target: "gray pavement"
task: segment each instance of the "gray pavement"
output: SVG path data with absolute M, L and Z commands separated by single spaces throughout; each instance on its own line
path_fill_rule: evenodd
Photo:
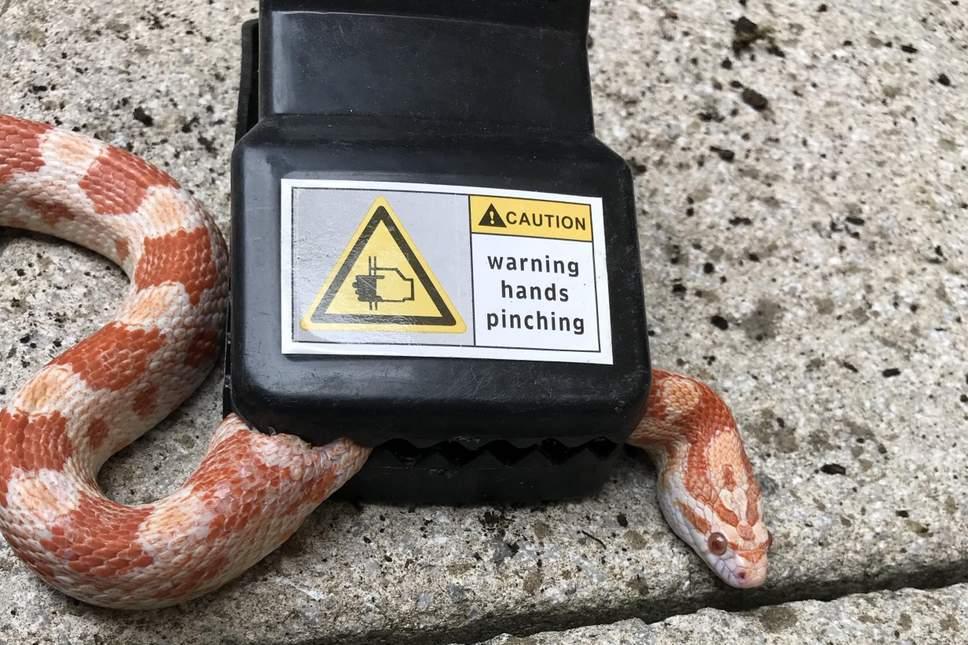
M 648 623 L 707 607 L 733 609 L 907 586 L 940 586 L 968 581 L 968 460 L 965 430 L 968 425 L 968 228 L 968 35 L 963 6 L 931 0 L 763 3 L 759 0 L 594 1 L 592 58 L 598 133 L 636 168 L 642 257 L 655 363 L 706 379 L 727 395 L 740 422 L 765 495 L 765 510 L 775 537 L 769 585 L 751 594 L 725 589 L 666 528 L 654 503 L 653 471 L 641 457 L 626 458 L 602 493 L 587 500 L 529 508 L 402 508 L 325 504 L 289 543 L 226 589 L 187 606 L 148 614 L 119 614 L 85 607 L 45 588 L 0 545 L 0 639 L 12 642 L 369 642 L 449 642 L 639 618 Z M 255 2 L 162 0 L 146 5 L 16 0 L 0 22 L 0 111 L 51 121 L 129 148 L 176 175 L 228 226 L 228 167 L 234 121 L 238 26 L 254 12 Z M 121 272 L 90 253 L 43 239 L 0 230 L 0 406 L 40 365 L 108 320 L 125 287 Z M 101 479 L 109 494 L 124 502 L 146 501 L 172 490 L 199 462 L 221 406 L 214 377 L 190 403 L 108 465 Z
M 968 585 L 958 585 L 932 592 L 911 589 L 847 596 L 829 602 L 807 601 L 764 607 L 749 612 L 731 613 L 706 608 L 693 614 L 677 616 L 649 625 L 636 618 L 608 625 L 591 626 L 562 632 L 550 632 L 524 637 L 501 635 L 478 645 L 599 645 L 605 643 L 617 645 L 677 645 L 684 642 L 715 643 L 770 643 L 774 645 L 798 645 L 804 643 L 823 643 L 827 645 L 847 645 L 878 642 L 918 645 L 945 645 L 968 642 Z

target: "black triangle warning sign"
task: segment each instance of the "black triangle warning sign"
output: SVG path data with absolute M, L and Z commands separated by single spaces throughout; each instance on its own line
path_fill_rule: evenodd
M 485 212 L 479 223 L 479 226 L 506 228 L 506 225 L 501 215 L 492 203 Z
M 300 322 L 305 330 L 338 330 L 461 333 L 466 332 L 466 325 L 443 287 L 385 199 L 381 197 L 374 202 Z

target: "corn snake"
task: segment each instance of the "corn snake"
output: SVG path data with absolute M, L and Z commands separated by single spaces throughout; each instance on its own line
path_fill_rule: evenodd
M 217 226 L 202 206 L 167 175 L 129 153 L 84 136 L 0 114 L 0 225 L 53 235 L 98 252 L 121 266 L 132 284 L 113 321 L 50 362 L 0 410 L 0 530 L 18 556 L 47 583 L 73 597 L 100 606 L 137 609 L 175 605 L 220 587 L 282 544 L 317 506 L 362 468 L 370 450 L 345 439 L 315 448 L 290 435 L 267 436 L 250 429 L 242 419 L 232 415 L 221 422 L 199 467 L 179 489 L 161 501 L 128 507 L 105 498 L 95 479 L 103 463 L 178 407 L 201 383 L 214 364 L 228 294 L 227 249 Z M 650 453 L 658 468 L 660 508 L 673 530 L 726 582 L 739 588 L 763 583 L 771 539 L 761 516 L 761 495 L 728 406 L 707 386 L 690 378 L 655 369 L 646 414 L 628 441 Z

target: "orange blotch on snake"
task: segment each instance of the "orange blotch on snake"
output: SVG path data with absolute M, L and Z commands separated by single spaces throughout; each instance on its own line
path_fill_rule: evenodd
M 217 343 L 219 336 L 218 330 L 211 328 L 199 330 L 193 337 L 185 354 L 184 361 L 186 365 L 195 368 L 200 368 L 206 366 L 211 363 L 217 352 Z
M 749 541 L 753 541 L 756 537 L 755 533 L 750 524 L 746 522 L 740 522 L 736 527 L 737 532 L 742 539 Z
M 709 531 L 711 527 L 708 521 L 701 515 L 697 513 L 690 507 L 686 504 L 678 500 L 676 503 L 686 520 L 698 531 L 704 534 Z
M 159 329 L 144 330 L 115 323 L 110 323 L 56 359 L 51 363 L 69 366 L 92 389 L 122 390 L 142 376 L 153 354 L 162 347 L 165 338 Z
M 753 477 L 751 467 L 748 473 L 749 481 L 753 484 L 747 487 L 747 502 L 746 517 L 750 525 L 754 525 L 758 523 L 760 519 L 759 506 L 761 492 Z
M 103 418 L 95 418 L 88 426 L 86 433 L 86 437 L 90 450 L 97 450 L 103 443 L 110 431 L 109 426 Z
M 712 506 L 714 512 L 722 521 L 733 526 L 737 526 L 739 524 L 740 520 L 738 516 L 734 511 L 727 507 L 725 503 L 720 499 L 716 498 Z
M 254 452 L 251 434 L 238 432 L 220 441 L 208 454 L 186 484 L 191 486 L 194 493 L 207 506 L 217 509 L 227 500 L 232 504 L 232 513 L 217 512 L 209 525 L 208 542 L 216 542 L 244 528 L 265 509 L 254 497 L 248 499 L 246 484 L 257 481 L 269 488 L 273 488 L 272 470 L 258 459 Z M 245 464 L 245 483 L 241 480 L 240 464 Z
M 186 486 L 190 485 L 197 491 L 213 490 L 218 487 L 219 483 L 225 481 L 228 475 L 238 470 L 238 464 L 245 463 L 245 459 L 252 459 L 252 465 L 257 468 L 261 462 L 252 458 L 251 440 L 247 432 L 237 431 L 221 439 L 216 445 L 212 446 L 200 465 L 187 481 Z
M 768 545 L 767 547 L 748 550 L 736 550 L 736 554 L 746 560 L 750 565 L 754 565 L 767 556 Z
M 38 213 L 43 221 L 48 225 L 52 227 L 56 226 L 61 220 L 71 220 L 75 219 L 75 215 L 67 206 L 60 202 L 35 198 L 29 198 L 26 203 L 27 207 Z
M 230 565 L 227 556 L 219 556 L 213 561 L 203 566 L 197 566 L 192 568 L 172 586 L 161 588 L 153 597 L 160 599 L 184 596 L 196 590 L 206 582 L 219 576 Z
M 64 521 L 52 527 L 50 538 L 39 541 L 41 545 L 57 558 L 64 560 L 69 568 L 76 572 L 102 578 L 114 579 L 146 566 L 154 560 L 139 546 L 138 537 L 141 524 L 153 511 L 153 506 L 127 507 L 102 497 L 96 497 L 82 490 L 77 507 Z M 110 531 L 104 531 L 105 526 L 110 526 Z
M 128 241 L 124 239 L 119 239 L 115 241 L 116 258 L 118 262 L 124 262 L 128 257 L 130 253 Z
M 691 443 L 688 452 L 685 481 L 686 489 L 697 499 L 711 507 L 720 520 L 735 527 L 740 521 L 737 510 L 745 513 L 746 509 L 731 509 L 719 495 L 720 487 L 716 485 L 716 480 L 721 479 L 722 488 L 732 490 L 728 484 L 732 483 L 734 488 L 738 486 L 737 470 L 732 467 L 737 465 L 747 477 L 745 484 L 749 496 L 749 488 L 755 488 L 755 481 L 750 479 L 751 470 L 730 412 L 720 398 L 713 395 L 704 399 L 710 399 L 701 412 L 694 412 L 683 421 L 700 431 Z M 724 464 L 717 472 L 712 471 L 716 463 Z
M 133 407 L 134 412 L 143 418 L 150 416 L 154 410 L 158 398 L 159 388 L 157 384 L 149 384 L 141 389 L 135 397 Z
M 26 121 L 5 115 L 0 115 L 0 183 L 4 183 L 16 173 L 24 173 L 35 172 L 44 166 L 44 162 L 41 151 L 41 137 L 52 128 L 48 125 Z
M 107 215 L 118 215 L 132 213 L 137 210 L 151 186 L 165 186 L 178 188 L 177 182 L 166 174 L 139 158 L 115 147 L 108 147 L 93 164 L 79 184 L 91 200 L 97 213 Z
M 144 252 L 139 261 L 134 276 L 134 283 L 139 289 L 170 283 L 181 283 L 185 288 L 193 305 L 197 305 L 204 291 L 214 286 L 218 278 L 218 271 L 214 263 L 209 231 L 204 226 L 188 231 L 180 230 L 174 233 L 144 240 Z
M 27 471 L 36 471 L 45 469 L 61 471 L 73 453 L 73 446 L 66 432 L 67 419 L 57 411 L 47 415 L 29 415 L 0 408 L 0 505 L 6 506 L 7 487 L 11 476 L 16 469 Z
M 327 469 L 316 481 L 311 489 L 304 497 L 304 501 L 316 504 L 320 503 L 333 492 L 333 487 L 337 480 L 337 472 L 332 469 Z

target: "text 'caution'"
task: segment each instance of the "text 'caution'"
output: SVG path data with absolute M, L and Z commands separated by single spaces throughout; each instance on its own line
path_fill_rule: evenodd
M 470 215 L 473 233 L 533 237 L 591 242 L 593 238 L 591 207 L 587 204 L 516 198 L 505 198 L 473 194 L 470 198 Z

